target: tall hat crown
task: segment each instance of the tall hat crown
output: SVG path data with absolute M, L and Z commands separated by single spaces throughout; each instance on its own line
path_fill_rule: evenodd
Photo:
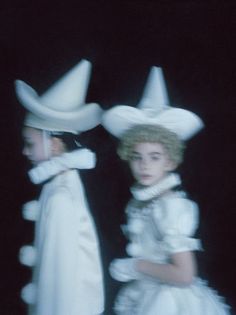
M 102 124 L 110 133 L 119 138 L 129 129 L 138 124 L 143 124 L 160 125 L 177 134 L 178 137 L 182 140 L 187 140 L 199 131 L 203 126 L 203 122 L 197 115 L 190 111 L 184 109 L 172 107 L 169 104 L 168 95 L 161 67 L 152 67 L 146 84 L 142 98 L 138 104 L 137 108 L 125 105 L 117 105 L 103 113 Z
M 152 110 L 155 108 L 156 113 L 160 112 L 165 109 L 169 106 L 169 100 L 167 91 L 166 87 L 162 70 L 160 67 L 152 67 L 146 83 L 142 97 L 140 101 L 137 106 L 139 108 L 145 110 Z
M 93 103 L 85 104 L 85 100 L 91 72 L 91 63 L 86 60 L 82 60 L 49 88 L 45 93 L 39 96 L 34 89 L 24 82 L 20 80 L 15 81 L 16 94 L 19 101 L 27 110 L 28 112 L 25 119 L 25 125 L 31 127 L 45 130 L 77 133 L 85 131 L 93 128 L 99 124 L 101 120 L 102 110 L 98 104 Z

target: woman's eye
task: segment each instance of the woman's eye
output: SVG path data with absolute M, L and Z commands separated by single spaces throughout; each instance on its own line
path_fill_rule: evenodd
M 154 161 L 157 161 L 161 158 L 158 156 L 153 156 L 150 158 Z
M 141 157 L 136 155 L 131 155 L 131 161 L 136 161 L 141 160 Z

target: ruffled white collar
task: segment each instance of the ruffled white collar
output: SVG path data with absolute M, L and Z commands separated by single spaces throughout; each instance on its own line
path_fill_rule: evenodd
M 96 156 L 93 152 L 88 149 L 79 149 L 71 152 L 62 154 L 61 156 L 55 157 L 41 163 L 29 171 L 29 176 L 31 181 L 35 184 L 39 184 L 64 171 L 70 169 L 90 169 L 95 167 L 96 161 Z
M 149 200 L 155 197 L 157 197 L 166 191 L 175 187 L 181 184 L 181 180 L 179 175 L 176 173 L 172 173 L 168 175 L 158 183 L 154 185 L 146 187 L 141 187 L 136 185 L 132 187 L 131 188 L 130 190 L 133 196 L 136 200 L 143 201 Z

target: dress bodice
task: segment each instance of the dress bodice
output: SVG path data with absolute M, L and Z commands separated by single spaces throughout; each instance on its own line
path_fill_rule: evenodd
M 127 225 L 122 227 L 129 241 L 126 249 L 128 254 L 133 257 L 140 257 L 148 259 L 152 261 L 164 263 L 168 261 L 171 255 L 174 253 L 192 250 L 198 250 L 201 248 L 200 241 L 194 238 L 194 235 L 198 226 L 198 208 L 195 202 L 188 199 L 184 192 L 179 192 L 171 191 L 171 189 L 180 184 L 180 177 L 176 174 L 171 174 L 156 185 L 145 188 L 133 187 L 131 191 L 134 197 L 129 203 L 126 210 L 127 216 Z

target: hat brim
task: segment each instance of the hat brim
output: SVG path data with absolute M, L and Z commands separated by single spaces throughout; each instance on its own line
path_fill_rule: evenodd
M 155 111 L 147 111 L 140 109 L 124 105 L 118 105 L 106 111 L 103 115 L 102 121 L 102 125 L 113 135 L 119 138 L 121 138 L 126 131 L 136 125 L 146 124 L 155 125 L 159 125 L 177 134 L 178 137 L 182 140 L 187 140 L 199 131 L 203 127 L 203 123 L 201 119 L 195 114 L 190 111 L 184 109 L 178 108 L 169 107 L 160 113 L 155 113 Z
M 25 108 L 28 111 L 38 118 L 42 121 L 47 121 L 50 128 L 50 120 L 55 127 L 54 129 L 55 131 L 57 123 L 59 127 L 58 130 L 63 131 L 62 129 L 80 132 L 86 131 L 95 127 L 101 122 L 102 109 L 99 105 L 95 103 L 83 104 L 76 110 L 67 112 L 57 111 L 53 110 L 42 104 L 40 98 L 34 89 L 24 82 L 20 80 L 15 81 L 16 94 L 19 101 Z M 45 129 L 45 123 L 41 128 L 37 127 L 40 129 Z

